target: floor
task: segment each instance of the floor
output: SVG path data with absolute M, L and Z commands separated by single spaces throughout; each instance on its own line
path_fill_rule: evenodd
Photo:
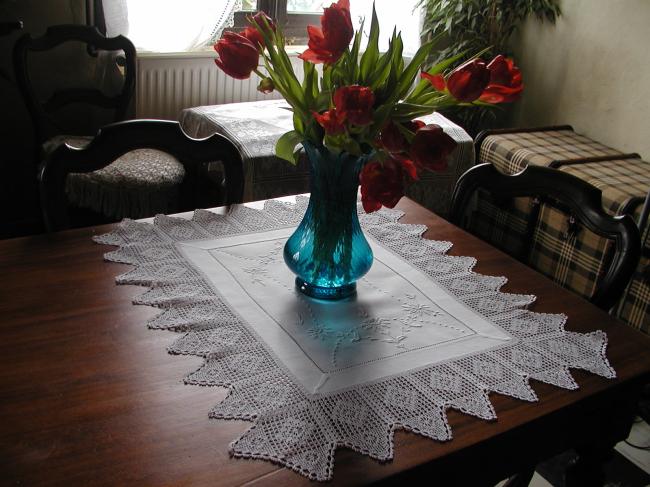
M 617 445 L 613 457 L 604 467 L 606 478 L 605 487 L 646 487 L 650 485 L 650 425 L 639 418 L 633 426 L 630 435 L 627 440 L 628 443 L 622 442 Z M 539 465 L 529 487 L 564 487 L 563 471 L 576 455 L 572 452 L 567 452 Z M 649 448 L 645 449 L 634 448 L 631 444 Z M 496 486 L 501 487 L 505 481 Z

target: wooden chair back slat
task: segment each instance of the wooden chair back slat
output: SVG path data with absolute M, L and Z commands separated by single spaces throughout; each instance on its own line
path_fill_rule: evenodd
M 61 134 L 48 134 L 48 128 L 57 125 L 53 120 L 57 111 L 68 105 L 79 103 L 115 110 L 112 121 L 120 121 L 125 119 L 135 89 L 136 63 L 136 49 L 129 39 L 121 35 L 111 38 L 104 37 L 94 26 L 80 25 L 59 25 L 49 27 L 43 36 L 34 39 L 28 32 L 16 41 L 13 51 L 13 61 L 16 81 L 24 100 L 34 126 L 36 145 L 36 157 L 38 157 L 41 145 L 52 135 Z M 92 54 L 97 50 L 108 51 L 124 51 L 124 57 L 121 61 L 124 74 L 124 80 L 120 92 L 114 96 L 107 96 L 97 89 L 79 88 L 71 87 L 54 92 L 50 98 L 44 102 L 38 99 L 28 64 L 29 53 L 50 51 L 60 45 L 70 41 L 80 42 L 86 45 L 87 51 Z M 75 135 L 93 135 L 96 128 L 84 134 Z

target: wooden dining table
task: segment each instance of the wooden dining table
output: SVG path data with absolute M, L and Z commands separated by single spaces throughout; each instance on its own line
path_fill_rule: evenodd
M 228 394 L 225 388 L 184 385 L 183 375 L 201 365 L 200 357 L 168 355 L 166 348 L 177 335 L 168 331 L 146 329 L 145 321 L 160 312 L 154 308 L 132 305 L 132 299 L 145 291 L 141 286 L 115 285 L 115 276 L 130 269 L 128 265 L 103 262 L 102 255 L 111 248 L 95 244 L 90 237 L 112 230 L 110 224 L 0 242 L 0 477 L 2 485 L 138 485 L 142 486 L 177 485 L 207 486 L 228 485 L 305 485 L 314 483 L 290 470 L 266 461 L 230 458 L 228 445 L 252 424 L 246 421 L 209 420 L 208 411 Z M 567 330 L 586 332 L 601 329 L 608 335 L 607 356 L 618 377 L 612 380 L 577 370 L 571 370 L 580 388 L 569 391 L 532 380 L 539 402 L 530 403 L 491 393 L 498 420 L 486 421 L 451 410 L 447 411 L 454 439 L 440 443 L 412 433 L 396 430 L 393 461 L 382 463 L 344 448 L 338 448 L 332 485 L 406 482 L 418 479 L 432 485 L 489 485 L 566 449 L 575 448 L 581 456 L 568 478 L 584 485 L 598 485 L 598 464 L 617 442 L 625 438 L 632 423 L 640 390 L 650 377 L 650 339 L 505 254 L 404 197 L 397 207 L 405 212 L 400 222 L 424 224 L 429 228 L 424 237 L 454 242 L 450 254 L 477 257 L 476 273 L 507 276 L 506 292 L 536 294 L 533 311 L 568 314 Z

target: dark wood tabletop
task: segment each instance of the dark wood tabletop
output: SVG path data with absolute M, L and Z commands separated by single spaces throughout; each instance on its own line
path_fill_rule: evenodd
M 8 485 L 199 485 L 305 485 L 312 482 L 292 471 L 265 461 L 229 458 L 228 445 L 251 425 L 244 421 L 208 420 L 208 411 L 228 394 L 224 388 L 183 385 L 182 378 L 203 363 L 200 357 L 169 355 L 166 350 L 178 334 L 147 329 L 144 321 L 160 312 L 155 308 L 132 305 L 131 299 L 146 290 L 140 286 L 116 285 L 113 278 L 131 267 L 102 261 L 102 255 L 111 248 L 91 242 L 91 236 L 112 230 L 110 225 L 0 242 L 0 483 Z M 395 433 L 394 460 L 383 464 L 343 448 L 337 450 L 333 484 L 357 484 L 400 479 L 426 478 L 437 485 L 468 485 L 468 478 L 490 483 L 572 445 L 594 456 L 623 438 L 632 419 L 636 390 L 650 378 L 650 340 L 577 296 L 561 288 L 539 274 L 405 198 L 397 206 L 407 213 L 400 221 L 428 225 L 426 237 L 454 242 L 451 254 L 477 257 L 476 272 L 510 278 L 503 291 L 538 295 L 533 311 L 568 314 L 566 329 L 583 332 L 602 329 L 609 335 L 608 357 L 618 376 L 613 381 L 586 372 L 571 371 L 581 388 L 571 391 L 532 381 L 540 402 L 529 403 L 491 393 L 498 420 L 486 421 L 449 410 L 448 415 L 454 438 L 442 444 L 402 430 Z

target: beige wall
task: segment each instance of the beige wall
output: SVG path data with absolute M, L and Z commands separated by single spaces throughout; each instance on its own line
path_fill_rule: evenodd
M 522 100 L 513 108 L 513 125 L 530 126 L 569 123 L 577 131 L 625 152 L 639 152 L 645 160 L 650 161 L 650 0 L 562 0 L 563 15 L 555 25 L 530 21 L 525 25 L 519 39 L 515 40 L 513 47 L 522 68 L 526 88 Z

